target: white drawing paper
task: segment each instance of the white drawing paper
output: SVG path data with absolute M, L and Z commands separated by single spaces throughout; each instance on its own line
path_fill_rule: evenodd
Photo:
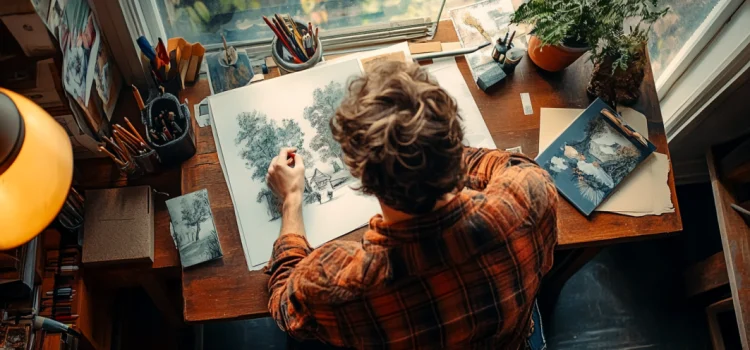
M 234 205 L 243 247 L 250 271 L 262 268 L 271 256 L 273 243 L 279 234 L 281 220 L 273 205 L 274 199 L 265 185 L 265 177 L 270 159 L 277 155 L 280 147 L 289 146 L 299 147 L 301 155 L 309 161 L 306 166 L 306 205 L 302 208 L 308 242 L 315 247 L 367 224 L 370 218 L 381 211 L 377 199 L 355 191 L 357 182 L 350 174 L 341 160 L 340 148 L 331 137 L 328 122 L 346 92 L 347 83 L 354 77 L 361 75 L 363 71 L 360 61 L 352 57 L 331 62 L 316 68 L 225 92 L 208 98 L 211 123 L 218 154 Z M 477 147 L 496 147 L 454 59 L 448 58 L 426 67 L 446 91 L 457 100 L 465 131 L 465 144 Z M 397 44 L 392 50 L 401 50 Z
M 425 67 L 436 80 L 441 87 L 456 100 L 459 110 L 459 114 L 462 118 L 464 129 L 464 138 L 465 144 L 469 146 L 495 149 L 497 148 L 483 119 L 480 111 L 453 57 L 434 59 L 434 63 Z
M 255 267 L 266 263 L 271 256 L 273 243 L 278 236 L 281 222 L 278 204 L 265 183 L 265 174 L 272 158 L 277 155 L 281 147 L 294 146 L 306 160 L 306 187 L 303 213 L 308 242 L 315 247 L 366 224 L 372 215 L 380 211 L 376 198 L 363 195 L 353 189 L 357 183 L 343 164 L 341 150 L 331 134 L 328 121 L 344 96 L 349 78 L 362 74 L 358 61 L 352 60 L 271 80 L 260 84 L 231 90 L 209 98 L 213 128 L 217 145 L 221 147 L 221 162 L 229 185 L 242 234 L 249 267 Z

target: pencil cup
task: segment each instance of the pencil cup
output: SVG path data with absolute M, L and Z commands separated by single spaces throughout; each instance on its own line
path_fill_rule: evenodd
M 130 161 L 125 163 L 123 167 L 119 167 L 119 171 L 129 179 L 135 179 L 139 178 L 144 175 L 143 171 L 134 161 Z
M 156 151 L 152 149 L 152 150 L 146 153 L 141 155 L 135 156 L 133 158 L 137 165 L 142 169 L 145 174 L 152 174 L 156 173 L 160 171 L 160 162 L 159 157 Z
M 194 155 L 196 151 L 196 146 L 194 140 L 194 134 L 188 108 L 186 104 L 181 104 L 173 94 L 165 93 L 164 95 L 153 98 L 142 112 L 142 120 L 143 124 L 146 128 L 145 132 L 146 140 L 151 148 L 156 152 L 161 163 L 165 165 L 171 165 L 178 164 Z M 167 141 L 154 139 L 149 131 L 153 129 L 162 130 L 162 126 L 154 124 L 162 111 L 173 112 L 175 116 L 174 121 L 181 130 L 179 134 Z
M 305 70 L 313 67 L 322 60 L 323 52 L 322 44 L 319 38 L 317 40 L 317 48 L 312 57 L 307 61 L 300 64 L 297 64 L 292 61 L 288 61 L 283 57 L 291 57 L 287 50 L 277 36 L 274 36 L 271 44 L 273 60 L 279 68 L 282 75 Z M 304 23 L 294 22 L 299 30 L 307 29 L 307 27 Z

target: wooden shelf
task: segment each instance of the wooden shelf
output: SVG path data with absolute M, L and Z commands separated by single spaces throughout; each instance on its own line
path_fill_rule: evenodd
M 731 191 L 731 185 L 722 176 L 719 170 L 720 158 L 724 153 L 715 148 L 708 152 L 707 160 L 721 238 L 733 303 L 743 349 L 750 348 L 749 336 L 750 330 L 750 229 L 741 216 L 730 206 L 737 202 Z

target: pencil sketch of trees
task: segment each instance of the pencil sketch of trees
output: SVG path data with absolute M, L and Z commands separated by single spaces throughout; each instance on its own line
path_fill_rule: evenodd
M 219 258 L 223 256 L 219 240 L 210 207 L 207 189 L 203 189 L 180 197 L 167 200 L 166 204 L 171 220 L 170 228 L 172 237 L 180 254 L 180 259 L 183 267 L 187 267 L 207 261 Z
M 279 126 L 275 120 L 269 119 L 265 114 L 254 111 L 239 114 L 237 118 L 239 129 L 235 142 L 241 149 L 240 155 L 245 162 L 247 167 L 252 170 L 251 178 L 255 180 L 263 180 L 272 161 L 282 147 L 297 147 L 297 153 L 303 157 L 305 166 L 310 166 L 313 156 L 303 147 L 304 135 L 298 123 L 291 119 L 284 119 Z M 264 186 L 257 195 L 256 200 L 259 204 L 265 201 L 267 207 L 267 212 L 273 221 L 281 217 L 280 203 L 271 190 Z M 305 203 L 309 203 L 315 199 L 309 197 L 313 194 L 306 193 Z
M 323 162 L 327 162 L 330 159 L 339 159 L 343 162 L 343 155 L 340 145 L 334 139 L 329 124 L 330 120 L 334 115 L 336 110 L 345 96 L 345 90 L 341 83 L 331 81 L 323 88 L 316 88 L 313 93 L 313 105 L 305 107 L 303 114 L 304 117 L 317 131 L 310 143 L 311 150 L 317 151 Z
M 182 220 L 187 227 L 195 226 L 195 237 L 194 241 L 199 241 L 200 227 L 202 223 L 211 217 L 210 208 L 207 191 L 201 191 L 196 193 L 192 200 L 186 197 L 181 199 L 181 212 Z

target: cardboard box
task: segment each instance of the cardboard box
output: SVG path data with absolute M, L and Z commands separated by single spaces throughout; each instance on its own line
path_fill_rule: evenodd
M 129 187 L 95 190 L 87 190 L 85 195 L 84 236 L 82 261 L 84 265 L 121 264 L 125 263 L 136 264 L 153 264 L 154 252 L 154 217 L 153 200 L 150 186 Z

